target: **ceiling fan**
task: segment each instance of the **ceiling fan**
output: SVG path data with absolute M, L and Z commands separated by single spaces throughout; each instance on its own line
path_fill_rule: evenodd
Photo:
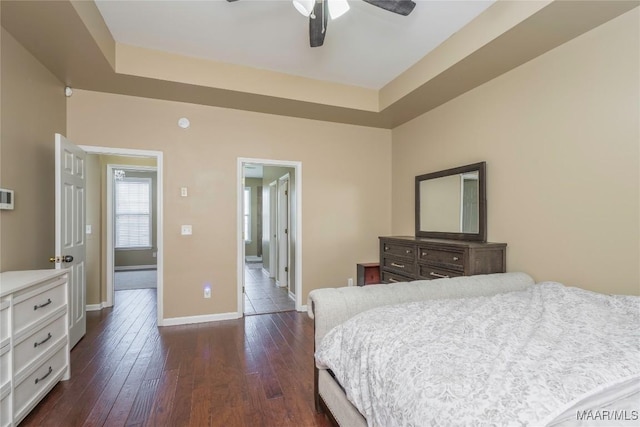
M 293 0 L 293 4 L 297 10 L 305 16 L 309 16 L 309 34 L 311 47 L 318 47 L 323 45 L 329 17 L 335 19 L 345 13 L 349 8 L 347 0 Z M 391 12 L 405 16 L 409 15 L 417 4 L 411 0 L 362 0 L 365 2 Z M 238 0 L 226 0 L 229 2 L 234 2 Z

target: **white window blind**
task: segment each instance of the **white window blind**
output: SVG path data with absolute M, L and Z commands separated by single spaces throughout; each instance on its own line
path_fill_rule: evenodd
M 245 187 L 244 190 L 244 238 L 245 242 L 251 241 L 251 187 Z
M 151 247 L 151 178 L 135 178 L 131 177 L 115 181 L 115 238 L 116 248 L 132 248 Z

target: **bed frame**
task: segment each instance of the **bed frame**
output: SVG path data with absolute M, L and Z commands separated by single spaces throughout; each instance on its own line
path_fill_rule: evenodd
M 333 328 L 359 313 L 377 307 L 423 300 L 457 298 L 494 295 L 507 292 L 523 290 L 535 283 L 531 277 L 524 273 L 501 273 L 495 274 L 460 277 L 448 279 L 427 280 L 399 283 L 358 287 L 317 289 L 310 293 L 308 299 L 308 314 L 314 321 L 315 348 L 319 345 L 325 334 Z M 366 420 L 347 398 L 342 388 L 328 370 L 318 367 L 314 359 L 314 394 L 316 411 L 325 414 L 335 426 L 356 427 L 366 427 Z

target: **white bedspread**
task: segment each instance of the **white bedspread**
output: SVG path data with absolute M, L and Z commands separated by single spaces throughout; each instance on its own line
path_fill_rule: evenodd
M 476 298 L 425 301 L 379 308 L 362 313 L 331 330 L 325 337 L 316 354 L 317 364 L 330 368 L 346 392 L 348 398 L 366 418 L 369 425 L 382 427 L 448 425 L 545 425 L 581 400 L 622 383 L 640 383 L 640 297 L 607 296 L 547 281 L 523 291 Z

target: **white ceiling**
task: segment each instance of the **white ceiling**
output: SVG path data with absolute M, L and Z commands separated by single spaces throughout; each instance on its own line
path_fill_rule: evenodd
M 329 21 L 323 47 L 309 48 L 308 31 L 308 19 L 297 12 L 289 0 L 241 0 L 231 3 L 224 0 L 199 0 L 145 1 L 97 0 L 96 3 L 115 40 L 120 43 L 212 60 L 271 70 L 310 78 L 370 88 L 379 89 L 403 72 L 491 5 L 494 0 L 446 0 L 441 1 L 419 0 L 413 12 L 406 17 L 383 10 L 359 0 L 349 0 L 351 10 L 335 21 Z

